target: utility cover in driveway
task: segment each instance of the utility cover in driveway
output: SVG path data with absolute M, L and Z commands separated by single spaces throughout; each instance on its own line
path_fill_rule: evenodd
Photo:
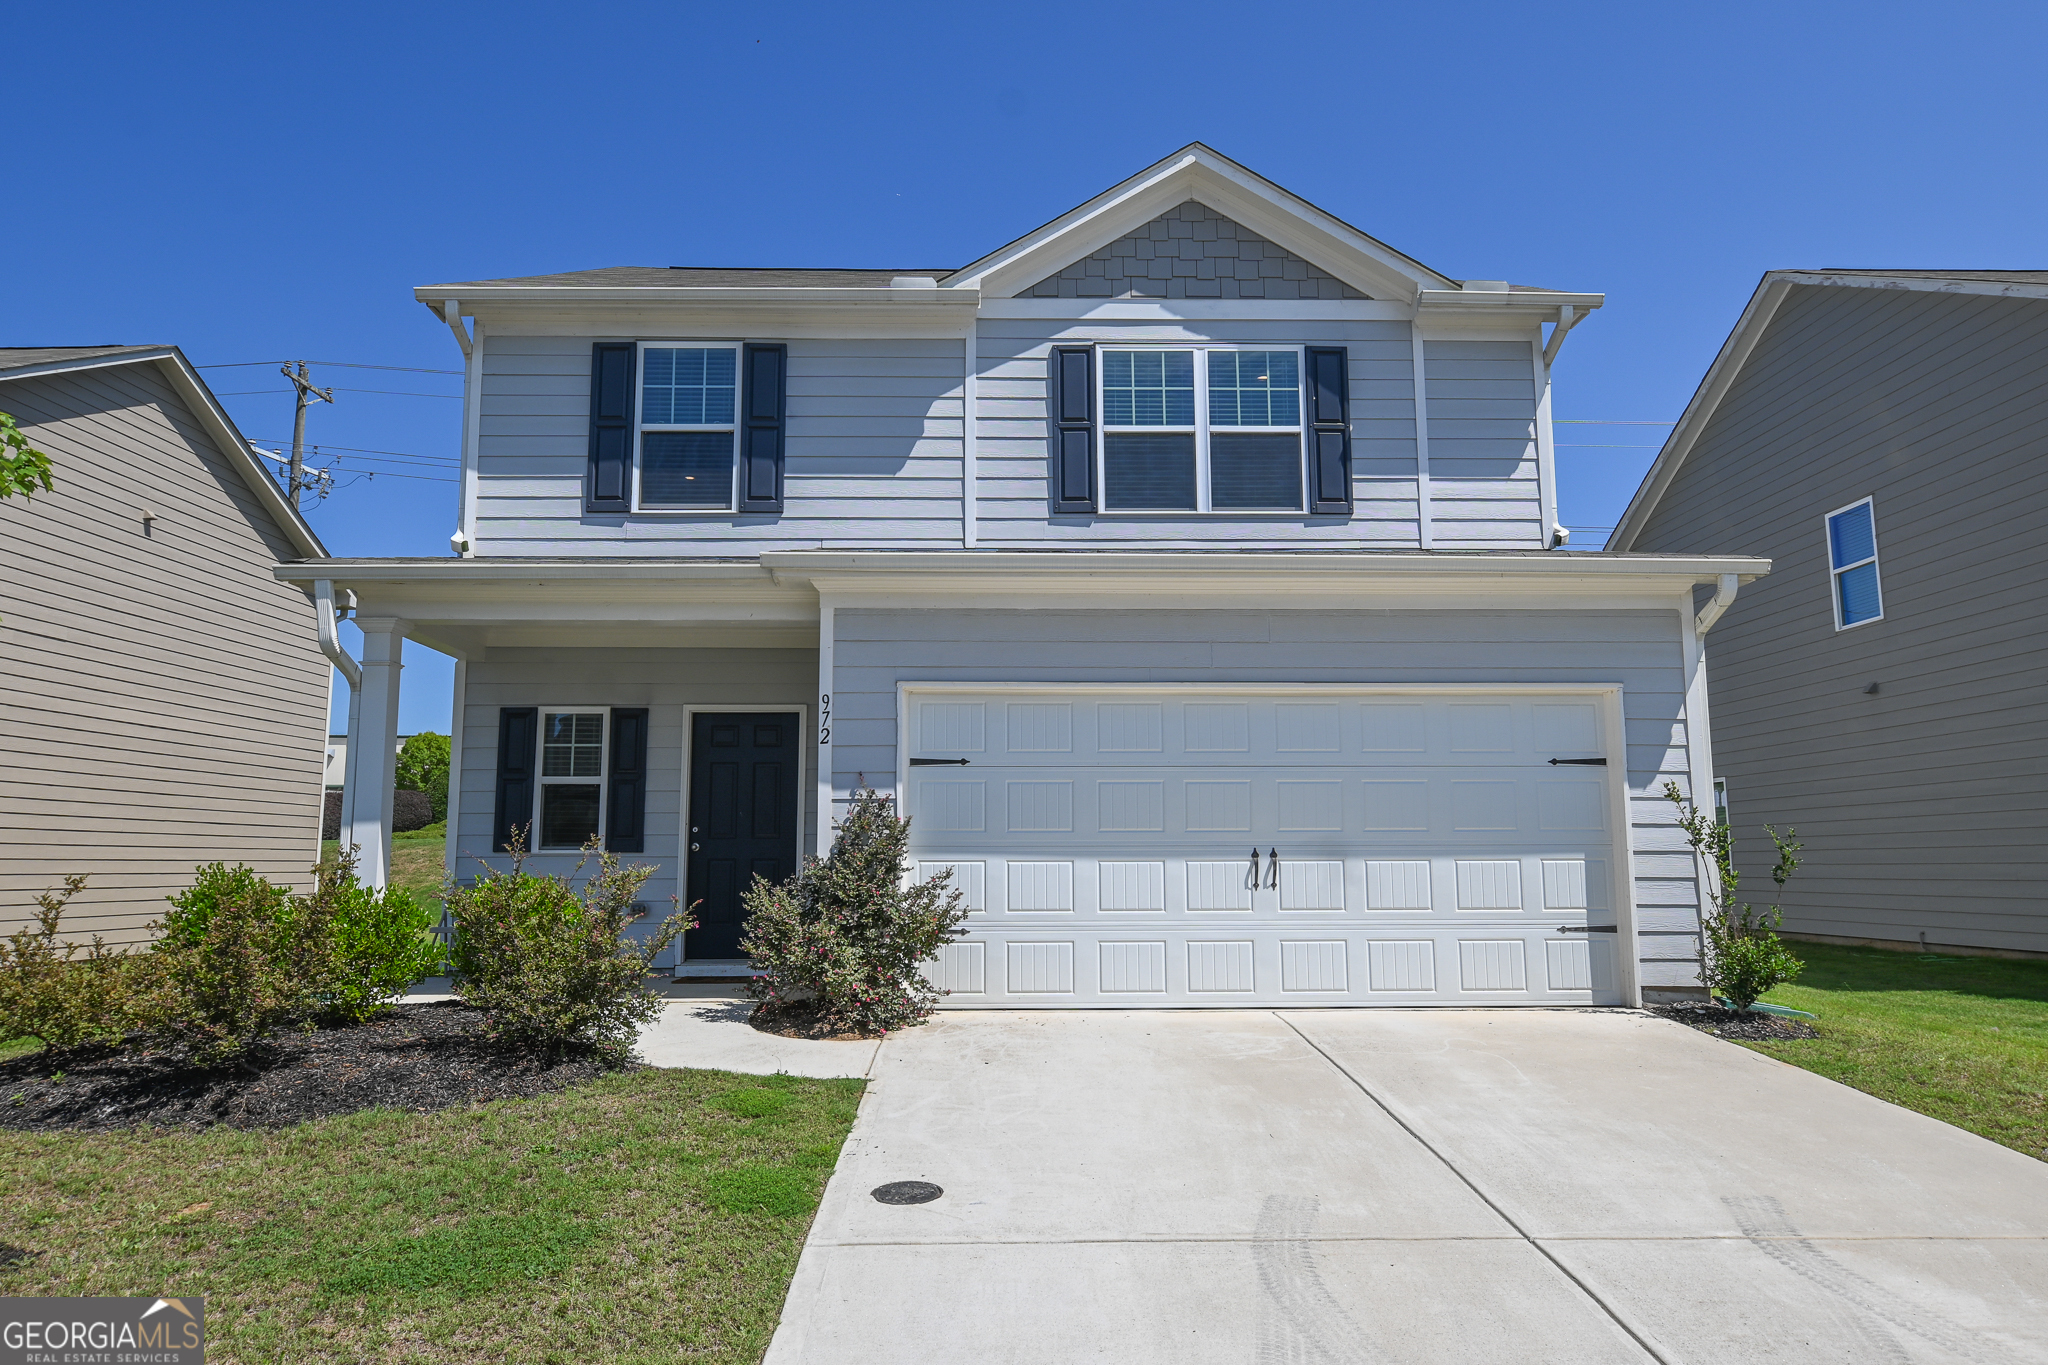
M 953 1007 L 1618 1003 L 1613 784 L 1620 770 L 1578 761 L 1607 757 L 1611 695 L 1600 689 L 1402 690 L 1363 687 L 1114 689 L 1041 685 L 973 690 L 911 685 L 904 690 L 904 781 L 919 871 L 949 869 L 975 911 L 966 940 L 949 946 L 932 971 Z

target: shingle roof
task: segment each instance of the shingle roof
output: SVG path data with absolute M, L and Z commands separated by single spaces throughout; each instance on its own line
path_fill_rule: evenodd
M 167 350 L 167 346 L 100 345 L 79 347 L 0 347 L 0 370 L 6 370 L 73 360 L 89 359 L 131 353 L 140 353 Z
M 887 288 L 895 276 L 941 277 L 951 272 L 949 268 L 879 269 L 736 268 L 620 266 L 542 275 L 449 283 L 448 287 L 678 288 Z
M 2048 271 L 2034 270 L 1954 270 L 1900 269 L 1892 270 L 1859 268 L 1847 269 L 1834 268 L 1797 272 L 1803 273 L 1881 278 L 1894 278 L 1999 282 L 2022 284 L 2048 284 Z

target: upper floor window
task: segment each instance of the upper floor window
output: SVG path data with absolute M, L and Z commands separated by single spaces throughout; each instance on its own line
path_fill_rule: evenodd
M 733 510 L 736 464 L 739 348 L 735 345 L 689 346 L 643 344 L 641 349 L 636 506 L 646 510 Z
M 1300 349 L 1160 348 L 1103 348 L 1100 353 L 1103 428 L 1101 505 L 1106 511 L 1189 512 L 1300 511 L 1305 507 Z
M 607 715 L 606 711 L 559 712 L 541 712 L 541 765 L 537 796 L 537 849 L 579 849 L 602 828 L 606 762 L 605 734 Z
M 1838 630 L 1883 618 L 1877 545 L 1875 536 L 1873 499 L 1868 498 L 1828 514 L 1826 522 L 1835 623 Z

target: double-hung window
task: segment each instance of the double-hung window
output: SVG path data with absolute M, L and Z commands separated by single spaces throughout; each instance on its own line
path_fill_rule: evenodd
M 1219 346 L 1191 348 L 1103 348 L 1099 354 L 1102 413 L 1101 506 L 1109 512 L 1298 512 L 1304 509 L 1302 354 L 1301 348 L 1259 349 Z
M 537 850 L 579 849 L 602 828 L 606 770 L 606 730 L 608 713 L 602 709 L 559 711 L 541 710 L 541 758 L 535 827 L 539 832 Z
M 641 344 L 638 407 L 638 459 L 636 463 L 636 507 L 653 511 L 717 511 L 734 509 L 737 430 L 739 347 L 735 344 Z
M 1867 498 L 1827 515 L 1826 524 L 1835 625 L 1838 630 L 1881 619 L 1883 615 L 1873 499 Z

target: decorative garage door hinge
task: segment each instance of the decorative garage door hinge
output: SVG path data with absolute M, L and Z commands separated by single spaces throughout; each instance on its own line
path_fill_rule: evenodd
M 1612 925 L 1587 925 L 1585 926 L 1557 926 L 1556 931 L 1562 933 L 1618 933 L 1618 926 Z
M 1569 765 L 1605 766 L 1608 760 L 1604 757 L 1597 757 L 1593 758 L 1553 758 L 1548 761 L 1550 766 Z M 919 760 L 911 760 L 915 763 Z
M 971 761 L 965 757 L 948 759 L 940 758 L 913 757 L 908 760 L 910 766 L 926 766 L 949 765 L 967 766 Z

